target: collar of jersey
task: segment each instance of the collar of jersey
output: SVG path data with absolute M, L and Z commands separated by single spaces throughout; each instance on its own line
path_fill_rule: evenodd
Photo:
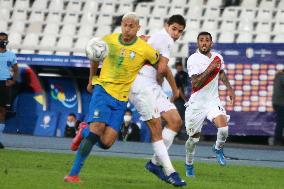
M 166 35 L 169 39 L 170 40 L 172 45 L 173 45 L 175 41 L 173 39 L 168 32 L 167 32 L 165 28 L 164 27 L 161 31 L 161 33 Z
M 199 51 L 199 49 L 196 50 L 197 53 L 206 57 L 209 59 L 211 59 L 213 56 L 212 50 L 211 52 L 210 50 L 211 56 L 210 58 L 207 56 L 203 54 Z
M 121 40 L 121 38 L 122 34 L 119 34 L 119 42 L 123 45 L 128 46 L 132 45 L 137 41 L 138 37 L 136 35 L 136 39 L 132 42 L 130 43 L 126 43 Z

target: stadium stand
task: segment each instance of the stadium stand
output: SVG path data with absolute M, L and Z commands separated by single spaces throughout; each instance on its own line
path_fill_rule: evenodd
M 30 7 L 29 4 L 30 6 L 30 0 L 17 0 L 14 5 L 14 8 L 17 9 L 26 9 Z
M 225 8 L 222 14 L 222 19 L 225 20 L 230 19 L 234 20 L 232 19 L 236 20 L 238 17 L 239 13 L 239 9 L 235 7 L 228 7 L 226 8 Z
M 258 0 L 250 0 L 248 1 L 242 1 L 241 6 L 242 7 L 249 7 L 253 8 L 257 7 L 258 3 Z
M 37 10 L 42 11 L 46 10 L 48 2 L 48 0 L 35 0 L 32 5 L 31 8 L 33 10 Z
M 52 2 L 51 0 L 48 8 L 49 10 L 58 11 L 62 11 L 63 10 L 64 4 L 63 0 L 52 0 Z
M 39 35 L 35 33 L 29 32 L 31 33 L 28 33 L 25 37 L 23 41 L 23 47 L 24 47 L 21 51 L 21 53 L 28 54 L 33 54 L 35 53 L 34 49 L 38 46 L 39 40 Z
M 237 43 L 252 43 L 253 41 L 253 37 L 251 33 L 240 33 L 242 34 L 238 34 L 238 36 L 236 40 Z
M 282 41 L 281 38 L 283 31 L 281 27 L 284 10 L 280 7 L 284 7 L 283 1 L 277 0 L 259 0 L 241 1 L 240 6 L 225 6 L 224 0 L 172 0 L 162 1 L 156 0 L 144 2 L 129 0 L 121 0 L 117 1 L 111 0 L 104 1 L 100 0 L 72 0 L 68 1 L 62 0 L 1 0 L 1 6 L 0 10 L 1 18 L 7 22 L 1 21 L 1 30 L 5 30 L 9 33 L 17 32 L 25 35 L 28 33 L 36 33 L 40 34 L 39 39 L 40 44 L 46 34 L 56 34 L 56 42 L 65 35 L 72 35 L 74 39 L 80 37 L 86 31 L 84 36 L 101 35 L 111 32 L 115 30 L 114 19 L 126 12 L 131 11 L 135 11 L 143 18 L 141 23 L 144 28 L 140 33 L 147 34 L 151 33 L 162 27 L 164 19 L 170 14 L 179 13 L 185 15 L 190 30 L 209 30 L 216 34 L 215 42 L 229 41 L 241 43 L 248 37 L 242 38 L 242 36 L 253 36 L 253 41 L 260 42 L 269 42 Z M 76 40 L 73 40 L 72 48 L 68 50 L 70 55 L 79 48 L 74 49 Z M 19 52 L 24 47 L 24 43 L 17 44 L 17 48 L 11 47 Z M 235 30 L 236 30 L 229 40 L 224 33 Z M 185 37 L 179 43 L 186 44 L 189 37 Z M 257 35 L 260 31 L 266 35 Z M 41 49 L 33 49 L 37 53 Z M 85 23 L 92 25 L 87 28 Z M 193 43 L 195 37 L 189 40 Z M 41 22 L 42 26 L 34 22 Z M 57 46 L 54 46 L 54 51 L 56 51 Z M 263 36 L 266 39 L 259 39 Z M 59 26 L 54 26 L 55 22 Z M 72 26 L 66 24 L 74 24 Z
M 183 6 L 172 6 L 174 7 L 170 7 L 170 9 L 168 15 L 170 15 L 179 14 L 184 15 L 184 10 Z
M 276 34 L 272 42 L 275 43 L 284 43 L 284 34 Z

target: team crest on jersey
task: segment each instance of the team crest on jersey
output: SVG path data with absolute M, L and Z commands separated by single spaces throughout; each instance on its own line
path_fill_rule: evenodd
M 93 118 L 99 118 L 99 113 L 100 115 L 99 110 L 95 110 L 94 113 Z
M 134 59 L 135 57 L 135 53 L 136 52 L 132 51 L 130 53 L 130 59 Z
M 120 56 L 123 57 L 125 56 L 126 50 L 127 49 L 122 48 L 120 52 Z

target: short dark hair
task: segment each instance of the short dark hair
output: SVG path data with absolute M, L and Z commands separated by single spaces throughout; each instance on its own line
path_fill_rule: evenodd
M 167 23 L 168 25 L 172 25 L 172 24 L 176 23 L 185 27 L 186 27 L 186 23 L 185 19 L 182 15 L 178 14 L 176 15 L 172 15 L 172 16 L 168 18 Z
M 125 113 L 128 112 L 132 115 L 132 113 L 131 109 L 127 108 L 125 112 Z
M 76 115 L 73 113 L 69 113 L 68 117 L 69 116 L 72 116 L 76 118 Z
M 175 66 L 182 66 L 183 68 L 183 66 L 182 62 L 177 62 L 176 61 Z
M 212 42 L 212 36 L 209 32 L 203 31 L 199 33 L 197 39 L 198 40 L 201 35 L 209 35 Z
M 6 36 L 8 39 L 8 34 L 3 32 L 0 32 L 0 36 Z

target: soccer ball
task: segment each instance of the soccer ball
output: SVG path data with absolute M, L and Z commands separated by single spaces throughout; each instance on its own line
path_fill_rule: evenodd
M 86 55 L 90 60 L 97 61 L 101 61 L 107 56 L 109 51 L 108 46 L 102 39 L 95 37 L 88 41 L 88 42 L 85 49 L 86 53 Z

